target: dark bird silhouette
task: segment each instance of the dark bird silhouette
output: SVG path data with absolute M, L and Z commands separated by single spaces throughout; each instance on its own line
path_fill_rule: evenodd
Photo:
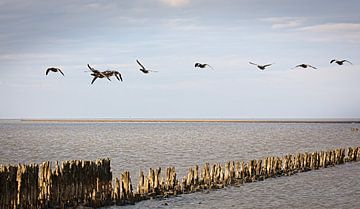
M 103 71 L 102 73 L 108 78 L 112 77 L 110 76 L 115 76 L 119 81 L 123 81 L 121 74 L 117 71 L 113 70 L 112 71 L 108 70 L 109 71 Z
M 198 67 L 203 69 L 208 66 L 209 67 L 213 69 L 215 69 L 213 67 L 208 64 L 204 63 L 205 64 L 199 63 L 195 63 L 195 68 Z
M 311 65 L 307 64 L 301 64 L 296 66 L 292 69 L 300 67 L 303 68 L 308 68 L 309 67 L 310 68 L 317 69 L 317 68 Z
M 47 76 L 50 71 L 55 72 L 60 72 L 64 77 L 64 73 L 58 68 L 50 67 L 52 68 L 48 68 L 46 71 L 46 74 Z
M 97 70 L 93 68 L 88 64 L 87 63 L 88 68 L 92 71 L 91 75 L 95 77 L 93 79 L 91 83 L 92 84 L 93 84 L 97 78 L 105 78 L 105 77 L 110 81 L 111 81 L 109 77 L 104 74 L 104 73 Z
M 343 65 L 345 63 L 343 62 L 347 62 L 351 64 L 352 64 L 350 61 L 346 60 L 340 60 L 332 59 L 330 62 L 330 64 L 334 62 L 339 65 Z
M 146 69 L 137 59 L 136 61 L 140 66 L 141 68 L 139 70 L 144 73 L 146 74 L 150 72 L 158 72 L 158 71 Z
M 271 66 L 273 64 L 275 63 L 273 63 L 264 65 L 259 65 L 255 63 L 251 62 L 249 62 L 250 64 L 255 65 L 261 70 L 265 70 L 265 68 Z

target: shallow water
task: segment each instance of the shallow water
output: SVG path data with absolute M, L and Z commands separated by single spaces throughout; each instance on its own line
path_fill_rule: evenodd
M 118 176 L 121 171 L 129 170 L 132 177 L 133 184 L 136 184 L 139 169 L 147 170 L 150 168 L 175 166 L 179 176 L 183 176 L 188 168 L 197 164 L 201 165 L 207 162 L 212 163 L 216 162 L 223 163 L 229 160 L 244 160 L 257 159 L 272 155 L 280 156 L 290 153 L 299 153 L 360 145 L 360 132 L 351 132 L 352 127 L 360 128 L 360 124 L 340 124 L 276 123 L 40 123 L 13 121 L 0 121 L 0 164 L 39 163 L 47 160 L 54 161 L 77 159 L 92 160 L 103 157 L 110 157 L 113 175 Z M 198 193 L 160 200 L 151 200 L 138 203 L 134 206 L 126 206 L 125 208 L 262 208 L 357 208 L 360 203 L 360 179 L 358 175 L 360 171 L 360 163 L 351 163 L 331 168 L 304 173 L 293 176 L 271 179 L 261 182 L 246 184 L 240 187 L 232 187 L 208 193 Z M 162 204 L 166 202 L 168 206 Z

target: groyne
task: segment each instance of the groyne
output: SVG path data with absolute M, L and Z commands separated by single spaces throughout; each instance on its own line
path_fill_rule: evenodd
M 219 189 L 229 186 L 240 186 L 244 183 L 259 181 L 274 177 L 292 175 L 296 173 L 319 169 L 355 161 L 360 161 L 360 146 L 307 153 L 291 154 L 282 157 L 270 156 L 263 159 L 251 160 L 247 162 L 239 161 L 231 161 L 224 164 L 226 165 L 205 163 L 201 168 L 197 165 L 188 169 L 187 175 L 181 178 L 177 176 L 175 167 L 170 167 L 163 171 L 163 176 L 161 168 L 151 169 L 146 173 L 140 170 L 135 190 L 129 172 L 125 171 L 113 179 L 109 159 L 101 159 L 94 161 L 83 161 L 79 160 L 65 161 L 60 164 L 47 162 L 41 164 L 21 165 L 0 165 L 0 209 L 31 209 L 54 208 L 75 208 L 79 206 L 85 206 L 95 208 L 111 205 L 123 205 L 132 204 L 147 199 L 159 197 L 165 198 L 177 195 L 206 190 Z

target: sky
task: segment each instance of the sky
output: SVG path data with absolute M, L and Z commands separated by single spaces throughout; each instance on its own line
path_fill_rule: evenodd
M 0 0 L 0 119 L 81 118 L 299 118 L 360 118 L 360 2 L 356 0 L 225 0 L 124 0 L 120 1 L 84 0 Z M 99 79 L 91 86 L 92 78 L 87 68 L 87 63 L 99 70 L 117 70 L 122 74 L 123 83 L 113 77 L 111 82 L 105 79 Z M 135 59 L 140 59 L 144 66 L 159 72 L 146 74 L 140 72 Z M 354 63 L 341 66 L 328 63 L 332 59 L 346 59 Z M 45 72 L 48 67 L 60 67 L 66 76 L 51 72 L 46 77 Z M 293 68 L 302 62 L 316 66 L 318 70 Z M 210 64 L 215 70 L 193 68 L 196 62 Z M 261 64 L 275 63 L 264 71 L 258 69 L 249 61 Z

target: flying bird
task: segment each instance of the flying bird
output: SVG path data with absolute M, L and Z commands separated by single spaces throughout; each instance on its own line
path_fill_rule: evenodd
M 91 75 L 95 77 L 93 79 L 91 83 L 92 84 L 93 84 L 97 78 L 105 78 L 105 77 L 110 81 L 111 81 L 109 77 L 104 74 L 104 73 L 97 70 L 93 68 L 88 64 L 87 63 L 88 68 L 92 71 Z
M 137 59 L 136 61 L 140 66 L 141 68 L 139 70 L 144 73 L 146 74 L 150 72 L 158 72 L 158 71 L 146 69 Z
M 330 64 L 334 62 L 339 65 L 343 65 L 345 63 L 343 62 L 347 62 L 351 64 L 352 64 L 350 61 L 346 60 L 340 60 L 332 59 L 330 62 Z
M 123 81 L 121 74 L 117 71 L 113 70 L 114 71 L 107 70 L 109 71 L 104 71 L 102 72 L 109 80 L 111 76 L 114 76 L 118 79 L 116 80 Z
M 50 67 L 52 68 L 48 68 L 46 71 L 46 74 L 47 76 L 50 71 L 55 72 L 60 72 L 64 77 L 64 73 L 58 68 Z
M 208 64 L 204 63 L 205 64 L 199 63 L 195 63 L 195 68 L 198 67 L 203 69 L 208 66 L 209 67 L 213 69 L 215 69 L 213 67 Z
M 310 68 L 317 69 L 317 68 L 311 65 L 307 64 L 301 64 L 296 66 L 292 69 L 299 67 L 304 68 L 308 68 L 309 67 Z
M 275 63 L 273 63 L 264 65 L 259 65 L 255 63 L 251 62 L 249 62 L 250 64 L 255 65 L 261 70 L 265 70 L 265 68 L 271 66 L 273 64 Z

